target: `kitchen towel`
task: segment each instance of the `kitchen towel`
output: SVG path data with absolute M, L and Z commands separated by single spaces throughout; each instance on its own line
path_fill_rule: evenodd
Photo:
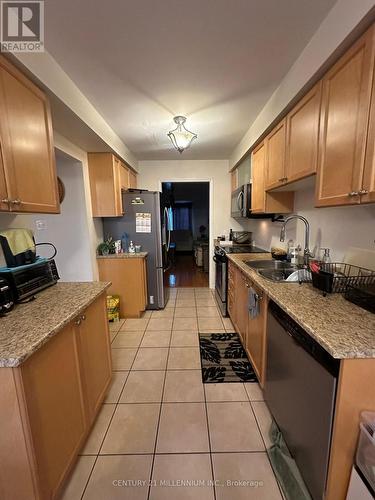
M 29 229 L 11 229 L 5 230 L 0 232 L 0 236 L 6 238 L 8 244 L 11 251 L 14 256 L 29 250 L 35 251 L 35 243 L 33 237 L 33 232 Z
M 253 288 L 249 288 L 248 303 L 248 308 L 251 318 L 254 318 L 258 316 L 260 311 L 259 310 L 259 300 L 258 295 Z

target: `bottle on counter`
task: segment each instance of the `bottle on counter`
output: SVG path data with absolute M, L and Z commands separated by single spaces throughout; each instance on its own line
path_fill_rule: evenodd
M 133 243 L 133 241 L 130 241 L 128 252 L 129 250 L 129 253 L 134 253 L 136 252 L 135 247 Z

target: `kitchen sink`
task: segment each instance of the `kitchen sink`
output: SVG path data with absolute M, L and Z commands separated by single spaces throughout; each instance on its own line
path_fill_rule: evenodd
M 297 270 L 299 267 L 296 265 L 289 262 L 283 261 L 271 260 L 258 260 L 246 261 L 245 264 L 249 267 L 256 270 L 262 269 L 260 270 L 268 269 L 273 270 L 292 269 Z
M 246 261 L 245 264 L 252 269 L 256 270 L 258 274 L 265 278 L 274 282 L 282 282 L 295 283 L 311 281 L 311 276 L 309 272 L 299 266 L 289 262 L 273 260 L 259 260 L 255 261 Z M 288 278 L 297 271 L 300 271 L 293 281 L 288 281 Z

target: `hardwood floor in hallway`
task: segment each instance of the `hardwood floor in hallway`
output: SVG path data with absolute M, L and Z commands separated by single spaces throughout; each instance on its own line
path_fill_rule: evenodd
M 195 263 L 193 255 L 177 254 L 174 262 L 169 270 L 165 274 L 166 286 L 171 288 L 184 287 L 208 287 L 209 283 L 209 274 L 203 271 L 203 267 L 198 267 Z

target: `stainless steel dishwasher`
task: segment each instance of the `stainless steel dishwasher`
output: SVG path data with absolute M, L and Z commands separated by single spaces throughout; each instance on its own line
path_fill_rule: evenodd
M 269 303 L 267 333 L 267 364 L 265 388 L 265 399 L 274 418 L 299 469 L 312 498 L 321 500 L 324 496 L 328 467 L 329 455 L 339 362 L 330 355 L 292 319 L 273 302 Z

